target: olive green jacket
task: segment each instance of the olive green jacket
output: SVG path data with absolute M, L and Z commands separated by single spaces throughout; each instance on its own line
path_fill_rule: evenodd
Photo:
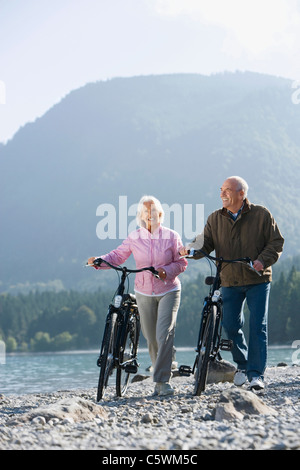
M 272 270 L 271 266 L 277 261 L 281 254 L 283 249 L 284 240 L 274 219 L 270 212 L 265 207 L 252 204 L 245 198 L 243 209 L 235 221 L 230 216 L 225 208 L 213 212 L 208 218 L 203 234 L 198 235 L 194 241 L 190 244 L 190 248 L 201 249 L 208 254 L 215 250 L 216 256 L 226 259 L 234 259 L 244 257 L 250 257 L 252 261 L 257 259 L 264 265 L 264 270 L 261 272 L 262 276 L 258 276 L 255 272 L 240 263 L 230 263 L 224 264 L 221 275 L 221 279 L 223 287 L 238 286 L 268 282 L 272 281 Z M 197 256 L 198 259 L 203 256 Z

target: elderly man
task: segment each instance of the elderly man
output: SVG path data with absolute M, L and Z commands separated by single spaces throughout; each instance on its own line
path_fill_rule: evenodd
M 248 186 L 245 180 L 236 176 L 227 178 L 221 188 L 221 196 L 223 208 L 212 213 L 208 218 L 203 234 L 199 235 L 189 246 L 179 251 L 183 256 L 189 248 L 202 249 L 208 254 L 215 249 L 217 258 L 221 256 L 225 259 L 234 259 L 242 257 L 250 257 L 253 261 L 253 266 L 262 275 L 259 275 L 242 264 L 227 264 L 221 274 L 224 308 L 223 325 L 229 339 L 233 341 L 232 359 L 237 363 L 237 369 L 234 379 L 235 385 L 241 386 L 249 380 L 250 388 L 258 390 L 264 388 L 264 373 L 267 361 L 267 322 L 269 294 L 272 277 L 272 266 L 278 259 L 282 252 L 284 240 L 272 215 L 264 206 L 251 204 L 247 198 Z M 250 311 L 249 328 L 249 339 L 248 346 L 242 330 L 244 323 L 243 305 L 246 299 Z

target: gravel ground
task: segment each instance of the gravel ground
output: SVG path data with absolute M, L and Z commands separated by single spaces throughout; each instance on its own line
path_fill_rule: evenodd
M 239 389 L 229 382 L 208 385 L 206 390 L 199 398 L 192 395 L 193 377 L 176 377 L 171 381 L 177 392 L 173 397 L 152 397 L 153 385 L 151 378 L 130 385 L 126 398 L 115 398 L 114 388 L 109 388 L 103 400 L 98 405 L 95 399 L 96 389 L 65 390 L 52 393 L 31 394 L 20 396 L 5 396 L 0 394 L 0 450 L 104 450 L 108 451 L 143 450 L 167 451 L 230 450 L 285 450 L 300 449 L 300 366 L 293 366 L 268 368 L 266 372 L 266 387 L 264 392 L 248 392 L 246 385 Z M 250 398 L 254 402 L 250 404 L 245 402 Z

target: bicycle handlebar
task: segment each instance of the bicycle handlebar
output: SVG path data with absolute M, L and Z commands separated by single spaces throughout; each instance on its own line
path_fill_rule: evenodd
M 248 257 L 240 258 L 231 260 L 227 260 L 221 257 L 217 258 L 218 257 L 214 257 L 206 253 L 201 249 L 196 250 L 194 249 L 190 249 L 189 252 L 190 255 L 193 256 L 198 253 L 200 253 L 204 255 L 206 257 L 212 260 L 216 261 L 220 261 L 228 263 L 232 263 L 242 261 L 249 263 L 249 264 L 252 263 L 251 259 Z
M 95 258 L 93 264 L 86 264 L 86 266 L 96 267 L 101 265 L 102 263 L 103 262 L 111 268 L 118 271 L 129 273 L 136 273 L 144 271 L 150 271 L 154 276 L 159 278 L 159 273 L 155 269 L 153 266 L 137 269 L 130 269 L 124 266 L 124 267 L 119 266 L 115 266 L 106 261 L 101 258 Z
M 260 274 L 253 266 L 253 263 L 250 257 L 246 257 L 242 258 L 227 260 L 221 257 L 214 257 L 206 253 L 201 249 L 196 250 L 194 249 L 190 249 L 189 252 L 189 256 L 190 254 L 192 258 L 195 254 L 200 253 L 205 257 L 213 261 L 224 263 L 236 263 L 240 262 L 242 263 L 246 263 L 248 268 L 252 270 L 260 276 L 261 276 L 261 272 Z

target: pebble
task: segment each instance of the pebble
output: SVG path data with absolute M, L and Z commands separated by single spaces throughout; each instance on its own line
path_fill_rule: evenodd
M 109 387 L 102 401 L 96 404 L 96 389 L 67 390 L 50 393 L 32 394 L 17 396 L 1 394 L 0 409 L 0 450 L 148 450 L 179 450 L 183 451 L 219 450 L 300 450 L 300 366 L 283 366 L 267 368 L 265 379 L 266 387 L 264 391 L 253 393 L 253 403 L 258 404 L 255 413 L 252 408 L 241 405 L 241 398 L 248 398 L 247 386 L 238 389 L 230 382 L 209 384 L 203 394 L 198 397 L 193 396 L 193 377 L 176 377 L 171 380 L 176 392 L 172 397 L 153 397 L 153 384 L 151 378 L 130 384 L 126 397 L 117 398 L 113 387 Z M 239 403 L 237 411 L 234 401 L 237 394 Z

